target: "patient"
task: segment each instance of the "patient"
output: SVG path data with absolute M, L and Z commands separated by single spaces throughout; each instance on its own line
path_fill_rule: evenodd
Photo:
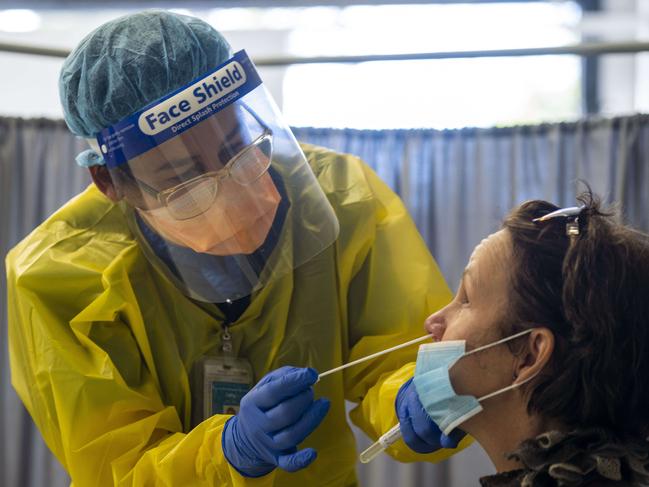
M 579 198 L 584 208 L 565 211 L 546 219 L 538 219 L 558 209 L 545 201 L 530 201 L 515 209 L 505 221 L 502 229 L 482 241 L 473 252 L 454 301 L 427 319 L 425 328 L 443 341 L 466 340 L 466 352 L 528 330 L 529 333 L 462 358 L 449 370 L 454 392 L 479 398 L 513 385 L 515 386 L 480 402 L 482 408 L 463 418 L 459 428 L 474 437 L 488 454 L 498 474 L 480 479 L 482 486 L 576 486 L 649 485 L 649 258 L 649 236 L 619 224 L 614 214 L 604 212 L 589 191 Z

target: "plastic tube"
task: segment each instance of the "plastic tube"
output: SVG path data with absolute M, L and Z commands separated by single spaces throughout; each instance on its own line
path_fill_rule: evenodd
M 360 454 L 360 461 L 363 463 L 368 463 L 395 442 L 402 437 L 399 424 L 397 424 L 387 432 L 381 436 L 378 440 Z

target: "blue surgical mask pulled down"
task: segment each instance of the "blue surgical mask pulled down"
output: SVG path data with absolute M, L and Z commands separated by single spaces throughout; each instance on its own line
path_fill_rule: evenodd
M 481 401 L 520 386 L 533 378 L 505 387 L 479 398 L 469 395 L 460 395 L 456 394 L 451 383 L 449 373 L 451 367 L 460 359 L 472 354 L 495 346 L 529 333 L 533 329 L 529 329 L 524 331 L 467 352 L 465 350 L 466 340 L 443 341 L 421 345 L 418 352 L 415 373 L 413 381 L 420 400 L 427 413 L 445 435 L 449 435 L 453 429 L 465 421 L 482 411 Z

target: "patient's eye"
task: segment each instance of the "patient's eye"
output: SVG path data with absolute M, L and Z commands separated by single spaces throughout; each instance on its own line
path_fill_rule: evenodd
M 469 304 L 469 300 L 464 286 L 462 282 L 461 284 L 456 295 L 456 298 L 460 304 L 464 306 L 465 305 Z

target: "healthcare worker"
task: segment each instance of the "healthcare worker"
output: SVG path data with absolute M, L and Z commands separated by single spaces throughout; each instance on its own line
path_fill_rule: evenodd
M 221 35 L 199 19 L 161 11 L 147 11 L 110 21 L 89 34 L 66 59 L 60 77 L 60 94 L 67 124 L 73 133 L 87 139 L 91 149 L 80 154 L 76 162 L 89 168 L 94 184 L 58 210 L 11 251 L 7 258 L 9 293 L 9 344 L 13 384 L 48 445 L 78 487 L 116 485 L 207 485 L 354 486 L 356 447 L 345 413 L 345 399 L 355 403 L 350 419 L 374 439 L 398 422 L 394 404 L 398 390 L 413 374 L 416 349 L 399 351 L 316 381 L 318 373 L 422 334 L 423 319 L 451 299 L 447 286 L 401 202 L 360 159 L 296 142 L 244 51 L 233 54 Z M 400 441 L 388 450 L 395 458 L 406 461 L 439 461 L 453 451 L 418 456 Z M 437 451 L 436 439 L 422 451 Z

